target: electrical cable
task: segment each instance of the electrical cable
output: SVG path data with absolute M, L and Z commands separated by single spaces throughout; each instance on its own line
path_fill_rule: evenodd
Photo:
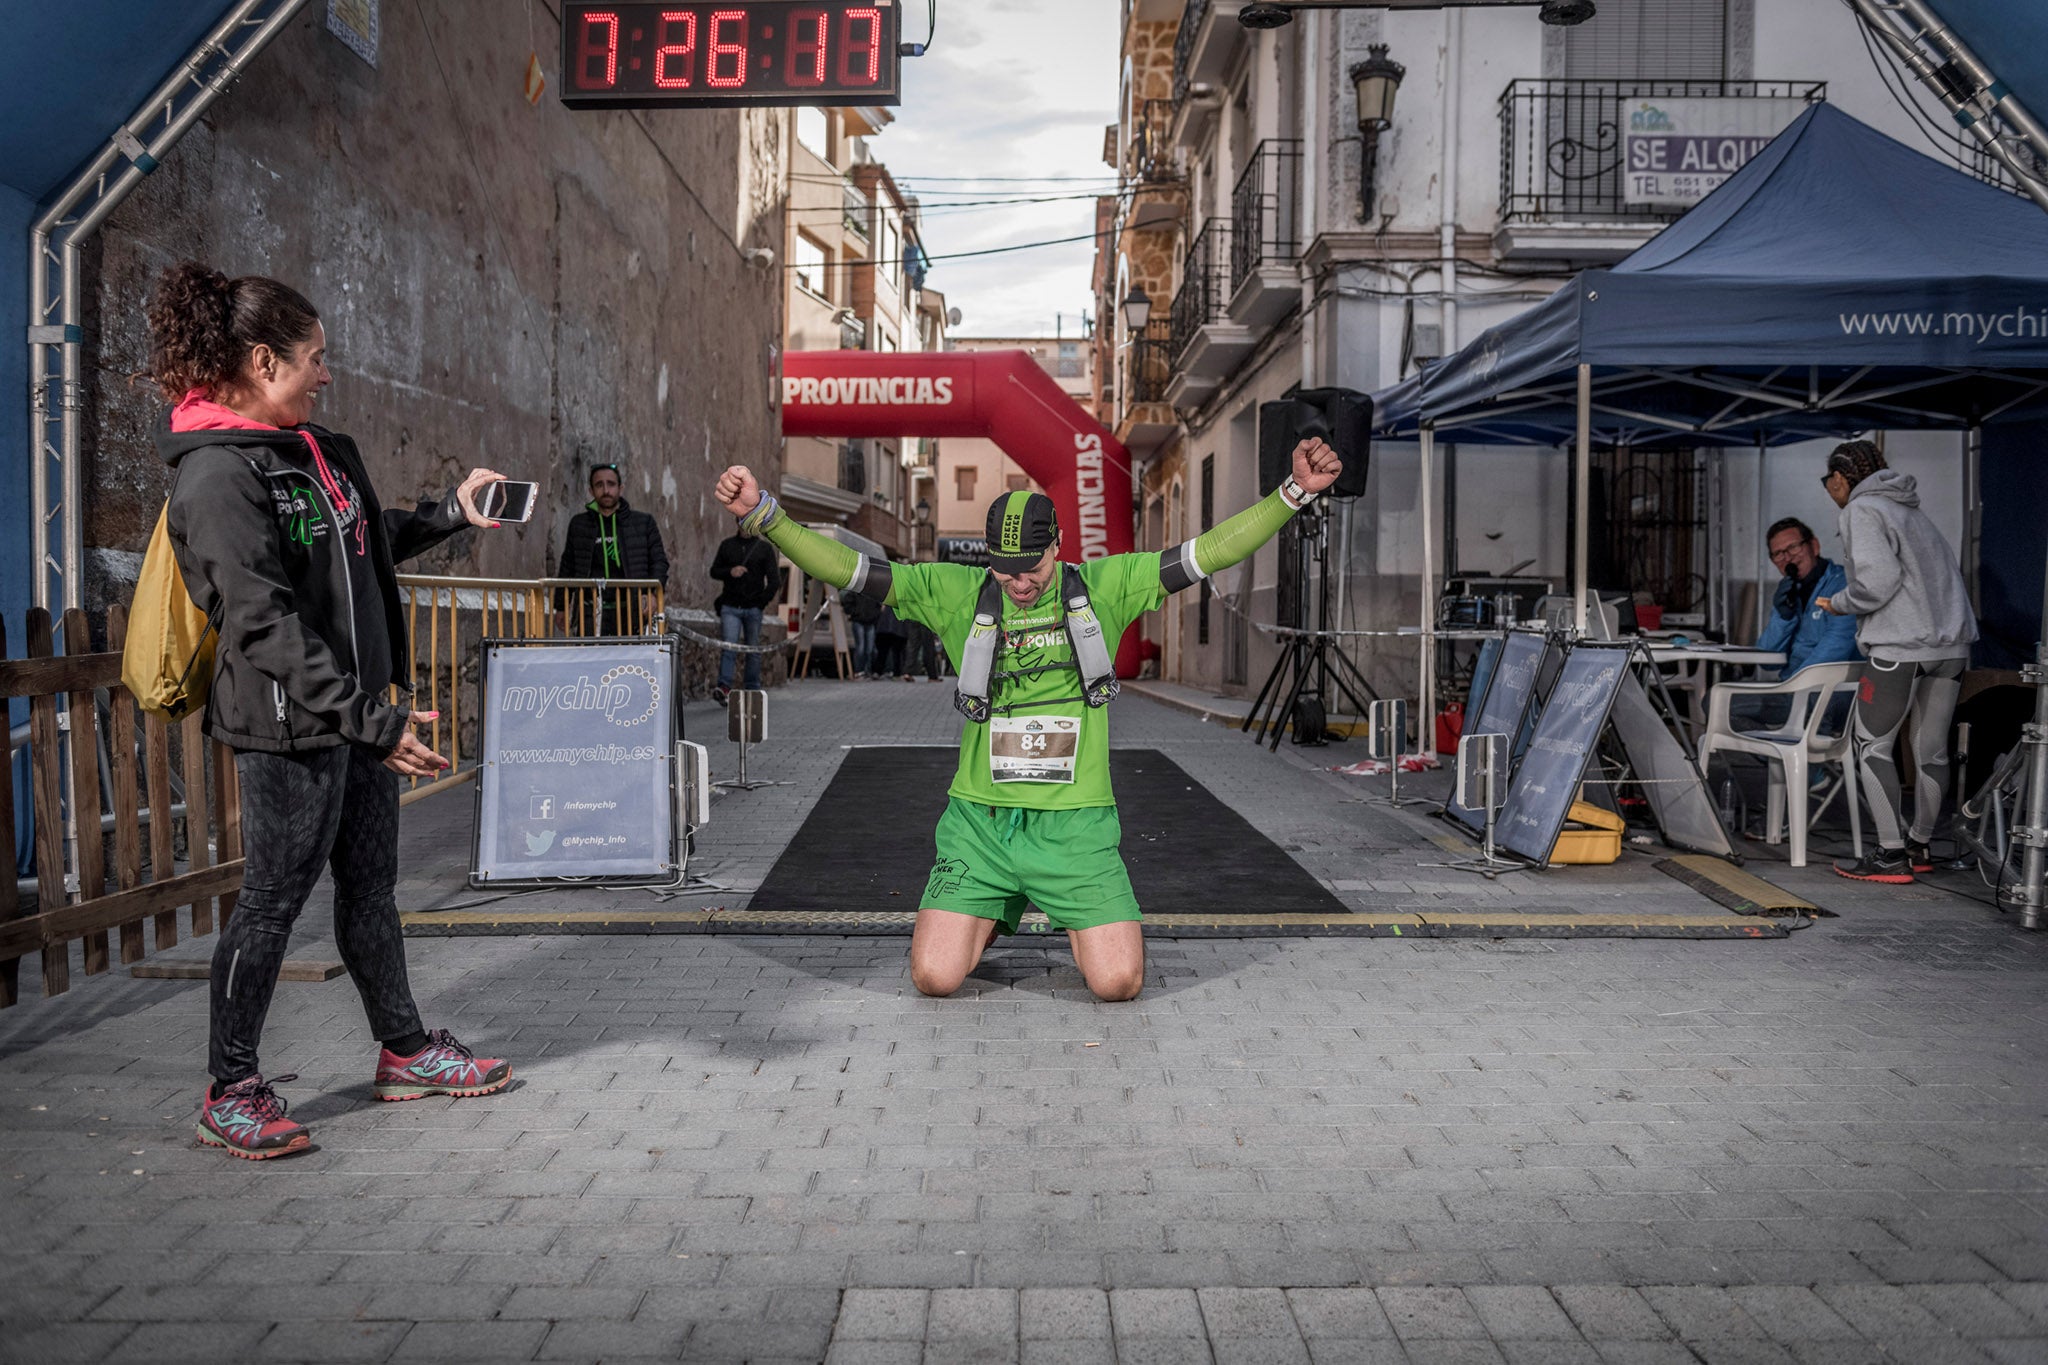
M 938 254 L 921 254 L 921 259 L 928 262 L 976 257 L 1096 240 L 1104 234 L 1092 232 L 1075 236 L 1041 240 L 979 250 Z M 860 258 L 860 264 L 865 267 L 902 265 L 908 258 L 898 257 L 891 259 L 876 259 Z M 808 268 L 792 263 L 784 266 L 785 270 Z
M 1903 94 L 1893 83 L 1904 79 L 1892 63 L 1883 59 L 1877 51 L 1869 23 L 1847 0 L 1842 2 L 1851 9 L 1859 36 L 1886 92 L 1930 142 L 1946 156 L 1960 165 L 1966 162 L 1966 141 L 1959 133 L 1951 133 L 1942 127 L 1910 97 L 1910 86 Z

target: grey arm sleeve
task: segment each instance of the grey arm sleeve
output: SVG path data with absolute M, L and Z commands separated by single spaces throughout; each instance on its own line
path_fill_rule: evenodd
M 1194 540 L 1188 540 L 1163 551 L 1160 558 L 1160 574 L 1162 585 L 1169 594 L 1178 592 L 1192 586 L 1206 576 L 1197 564 Z
M 862 554 L 851 580 L 847 586 L 849 590 L 871 597 L 878 601 L 886 602 L 892 585 L 892 575 L 890 565 L 885 561 L 880 561 Z

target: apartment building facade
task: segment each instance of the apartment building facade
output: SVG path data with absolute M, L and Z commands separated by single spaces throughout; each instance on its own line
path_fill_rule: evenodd
M 887 352 L 944 348 L 948 318 L 943 296 L 924 287 L 927 270 L 916 199 L 905 194 L 868 145 L 894 118 L 887 108 L 799 108 L 791 120 L 785 249 L 785 350 L 869 350 Z M 916 438 L 839 438 L 787 436 L 782 498 L 795 515 L 808 522 L 839 525 L 892 555 L 911 557 L 920 551 L 919 500 L 931 507 L 934 441 Z
M 1788 120 L 1807 102 L 1824 99 L 1907 144 L 1929 150 L 1915 118 L 1886 87 L 1839 0 L 1629 0 L 1574 28 L 1544 26 L 1534 5 L 1415 11 L 1299 11 L 1287 26 L 1256 31 L 1238 23 L 1239 0 L 1124 0 L 1119 118 L 1104 139 L 1120 192 L 1105 199 L 1095 279 L 1104 416 L 1138 462 L 1140 546 L 1157 549 L 1195 534 L 1259 496 L 1258 405 L 1310 387 L 1379 391 L 1547 296 L 1579 270 L 1620 260 L 1682 213 L 1682 205 L 1632 202 L 1621 160 L 1620 128 L 1645 99 L 1720 102 Z M 1195 594 L 1181 594 L 1155 625 L 1165 677 L 1239 696 L 1255 690 L 1276 657 L 1275 624 L 1347 631 L 1342 646 L 1384 695 L 1415 695 L 1421 670 L 1416 644 L 1390 633 L 1421 620 L 1425 515 L 1435 584 L 1448 573 L 1568 579 L 1569 464 L 1563 451 L 1479 446 L 1443 447 L 1427 498 L 1413 444 L 1375 444 L 1369 487 Z M 1740 638 L 1745 603 L 1712 601 L 1703 584 L 1716 571 L 1761 569 L 1759 508 L 1832 527 L 1832 514 L 1779 470 L 1682 451 L 1653 455 L 1624 450 L 1597 454 L 1595 532 L 1613 581 Z M 1930 501 L 1959 535 L 1963 493 L 1950 434 L 1891 433 L 1893 462 L 1932 470 Z M 1389 116 L 1361 126 L 1360 103 L 1392 89 Z

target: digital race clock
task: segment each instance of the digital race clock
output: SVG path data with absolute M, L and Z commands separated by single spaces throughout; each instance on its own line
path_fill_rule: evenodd
M 567 0 L 562 9 L 561 103 L 571 108 L 802 105 L 896 105 L 900 98 L 899 11 L 895 0 L 731 0 L 727 3 L 598 3 L 591 0 Z

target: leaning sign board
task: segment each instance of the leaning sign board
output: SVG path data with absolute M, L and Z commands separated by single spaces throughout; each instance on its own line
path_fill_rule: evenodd
M 1648 98 L 1624 100 L 1627 126 L 1624 136 L 1624 199 L 1627 204 L 1689 208 L 1733 175 L 1809 106 L 1805 98 Z
M 1630 649 L 1579 645 L 1570 648 L 1536 720 L 1532 738 L 1516 769 L 1497 822 L 1501 847 L 1541 864 L 1548 861 L 1629 664 Z
M 481 762 L 471 884 L 477 886 L 579 884 L 672 885 L 681 875 L 675 795 L 675 642 L 671 639 L 597 639 L 581 642 L 485 641 L 483 646 Z
M 1478 668 L 1486 671 L 1482 692 L 1475 682 L 1476 704 L 1469 707 L 1463 734 L 1502 734 L 1506 750 L 1501 761 L 1511 764 L 1516 741 L 1524 729 L 1524 721 L 1547 647 L 1543 636 L 1526 632 L 1509 632 L 1502 638 L 1485 641 Z M 1468 806 L 1456 790 L 1447 801 L 1444 813 L 1475 831 L 1483 827 L 1486 813 Z

